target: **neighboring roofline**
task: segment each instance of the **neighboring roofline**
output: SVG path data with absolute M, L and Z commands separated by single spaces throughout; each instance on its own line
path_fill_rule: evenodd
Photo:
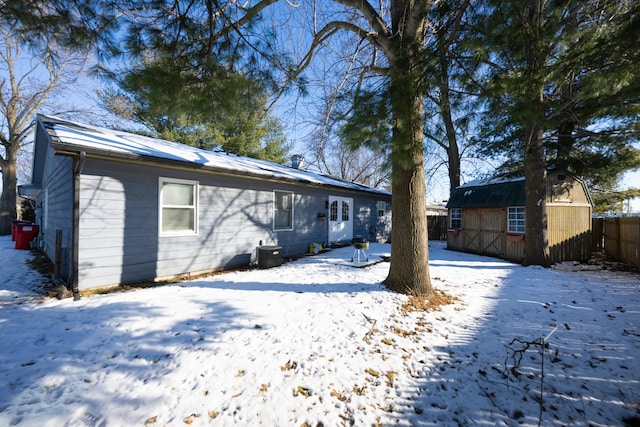
M 38 115 L 38 120 L 46 130 L 54 150 L 57 155 L 76 157 L 85 152 L 87 157 L 112 161 L 115 159 L 122 162 L 140 164 L 153 164 L 168 168 L 193 172 L 198 171 L 232 177 L 246 178 L 258 180 L 265 182 L 285 182 L 305 187 L 330 188 L 348 192 L 373 194 L 390 198 L 391 193 L 387 191 L 365 186 L 359 183 L 346 181 L 324 175 L 289 167 L 271 162 L 229 154 L 234 160 L 250 162 L 254 168 L 261 163 L 266 167 L 274 168 L 271 172 L 259 173 L 249 170 L 237 170 L 198 163 L 184 159 L 172 159 L 154 155 L 115 151 L 108 149 L 100 149 L 80 144 L 75 144 L 61 139 L 54 129 L 56 125 L 62 126 L 93 134 L 108 129 L 85 125 L 49 116 Z M 137 135 L 122 131 L 127 134 L 146 139 L 150 142 L 178 145 L 178 143 Z M 211 152 L 184 145 L 194 152 L 201 151 L 209 155 L 216 154 Z M 287 171 L 307 178 L 300 178 L 283 176 Z M 335 181 L 335 183 L 329 182 L 318 182 L 322 180 Z
M 426 205 L 427 209 L 431 209 L 435 210 L 440 209 L 446 210 L 446 204 L 441 204 L 431 203 L 427 202 Z

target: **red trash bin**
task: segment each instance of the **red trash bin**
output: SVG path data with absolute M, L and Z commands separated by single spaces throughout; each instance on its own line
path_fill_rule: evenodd
M 32 224 L 28 221 L 20 220 L 12 220 L 12 234 L 11 232 L 12 239 L 10 240 L 15 241 L 16 239 L 16 237 L 18 226 L 22 224 Z
M 16 231 L 16 240 L 15 249 L 19 249 L 24 250 L 30 249 L 30 244 L 34 239 L 37 235 L 39 231 L 39 226 L 34 224 L 27 223 L 25 224 L 18 224 Z

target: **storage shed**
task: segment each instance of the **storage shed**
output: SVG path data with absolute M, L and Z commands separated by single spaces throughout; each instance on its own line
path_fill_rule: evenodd
M 525 181 L 523 176 L 518 178 L 474 181 L 461 186 L 453 190 L 447 206 L 449 210 L 447 244 L 448 249 L 493 256 L 520 263 L 524 260 L 525 242 Z M 552 262 L 587 259 L 590 254 L 590 244 L 592 205 L 591 198 L 583 181 L 565 171 L 548 171 L 546 200 L 548 221 L 548 243 Z
M 40 227 L 39 245 L 55 264 L 60 277 L 76 290 L 204 273 L 224 268 L 249 264 L 260 247 L 279 247 L 278 255 L 286 257 L 307 252 L 311 243 L 330 244 L 350 243 L 353 236 L 362 235 L 371 240 L 389 238 L 391 221 L 391 196 L 389 192 L 283 165 L 224 153 L 208 151 L 176 143 L 68 121 L 53 117 L 37 116 L 32 183 L 21 188 L 20 193 L 36 201 L 36 220 Z

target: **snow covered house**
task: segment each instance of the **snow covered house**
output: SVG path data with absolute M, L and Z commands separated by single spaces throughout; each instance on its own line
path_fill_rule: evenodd
M 230 267 L 249 264 L 259 247 L 279 247 L 284 257 L 307 252 L 311 243 L 351 242 L 352 237 L 384 238 L 390 235 L 391 196 L 389 192 L 270 162 L 203 150 L 171 142 L 40 115 L 37 119 L 32 182 L 19 190 L 36 202 L 36 215 L 40 228 L 39 245 L 54 263 L 60 276 L 76 290 L 202 273 Z
M 470 182 L 454 189 L 447 204 L 449 211 L 449 226 L 447 236 L 447 249 L 493 256 L 520 263 L 524 260 L 525 240 L 525 181 L 523 176 L 519 178 L 483 180 Z M 548 172 L 546 198 L 548 243 L 552 262 L 587 259 L 590 254 L 592 203 L 589 193 L 583 181 L 565 171 L 552 170 Z

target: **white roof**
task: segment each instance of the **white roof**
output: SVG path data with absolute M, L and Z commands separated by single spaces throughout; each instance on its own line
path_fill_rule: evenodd
M 167 160 L 187 163 L 221 172 L 226 172 L 243 176 L 249 175 L 271 179 L 279 179 L 315 185 L 325 185 L 360 191 L 389 195 L 390 192 L 308 171 L 297 169 L 272 162 L 239 156 L 222 152 L 214 152 L 164 140 L 65 120 L 55 117 L 39 115 L 39 118 L 48 129 L 50 134 L 54 139 L 55 148 L 60 150 L 64 148 L 74 151 L 84 151 L 119 157 L 129 157 Z

